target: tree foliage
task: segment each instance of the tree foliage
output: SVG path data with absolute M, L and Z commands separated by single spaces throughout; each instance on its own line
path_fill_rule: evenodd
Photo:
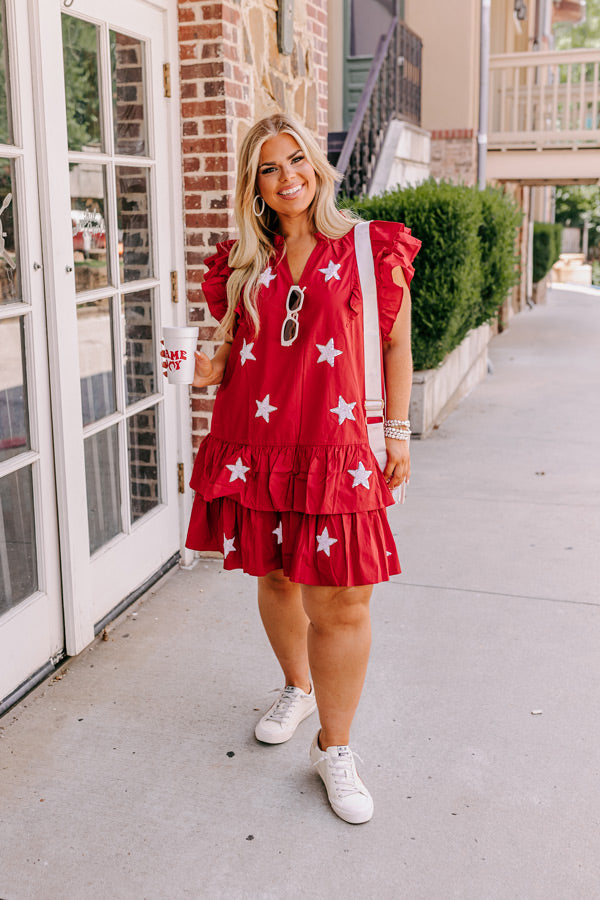
M 101 140 L 100 111 L 97 42 L 97 26 L 63 13 L 62 20 L 63 48 L 66 106 L 69 146 L 70 150 L 81 150 L 85 147 L 99 147 Z
M 600 248 L 600 186 L 596 185 L 583 186 L 568 185 L 556 187 L 555 221 L 567 227 L 583 228 L 585 222 L 589 222 L 588 245 L 591 255 L 597 255 Z
M 563 50 L 585 47 L 600 47 L 600 0 L 587 0 L 586 7 L 586 18 L 582 24 L 573 26 L 568 23 L 559 23 L 554 26 L 553 31 L 556 49 Z

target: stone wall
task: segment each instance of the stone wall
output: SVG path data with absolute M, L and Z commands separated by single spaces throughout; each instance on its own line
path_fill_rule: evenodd
M 235 162 L 241 141 L 251 124 L 260 117 L 281 110 L 288 112 L 305 122 L 318 136 L 324 149 L 327 141 L 327 0 L 295 0 L 293 53 L 288 56 L 279 53 L 277 45 L 277 0 L 224 0 L 220 2 L 205 0 L 178 0 L 186 267 L 186 283 L 189 321 L 200 325 L 200 338 L 206 351 L 212 356 L 215 325 L 203 300 L 201 285 L 205 269 L 203 262 L 218 241 L 234 235 L 233 200 Z M 195 448 L 209 425 L 215 389 L 192 390 L 193 441 Z
M 450 130 L 434 130 L 431 134 L 431 174 L 434 178 L 447 180 L 468 185 L 474 185 L 477 181 L 477 139 L 472 129 L 452 129 Z

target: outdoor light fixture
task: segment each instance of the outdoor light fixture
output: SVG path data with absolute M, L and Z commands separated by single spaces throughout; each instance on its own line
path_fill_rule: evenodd
M 514 12 L 518 20 L 521 21 L 525 20 L 527 15 L 527 6 L 524 0 L 514 0 Z
M 277 31 L 278 49 L 281 54 L 288 55 L 292 53 L 294 44 L 293 35 L 294 7 L 294 0 L 279 0 L 277 16 Z

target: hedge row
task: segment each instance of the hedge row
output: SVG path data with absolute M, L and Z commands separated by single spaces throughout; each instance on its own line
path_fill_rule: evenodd
M 501 190 L 489 188 L 483 190 L 431 180 L 414 187 L 394 190 L 379 196 L 344 202 L 364 218 L 404 222 L 424 244 L 415 263 L 415 274 L 411 289 L 412 301 L 412 349 L 415 369 L 435 368 L 462 340 L 468 331 L 494 318 L 512 285 L 518 281 L 516 235 L 522 216 L 512 199 Z
M 563 224 L 534 223 L 533 242 L 533 282 L 536 283 L 543 279 L 560 256 L 562 240 Z

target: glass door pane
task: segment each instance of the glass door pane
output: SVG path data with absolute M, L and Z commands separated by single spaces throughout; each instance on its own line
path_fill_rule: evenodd
M 84 426 L 98 421 L 116 411 L 116 401 L 114 372 L 113 325 L 110 299 L 103 298 L 98 300 L 80 303 L 77 307 L 81 395 L 83 422 Z
M 109 272 L 107 262 L 106 193 L 106 166 L 85 162 L 70 164 L 71 221 L 73 240 L 73 251 L 76 291 L 79 293 L 109 286 Z
M 33 492 L 32 467 L 28 466 L 3 477 L 0 481 L 0 617 L 13 606 L 30 596 L 38 589 L 35 519 Z
M 0 346 L 2 350 L 0 357 L 0 462 L 30 449 L 28 408 L 24 343 L 24 321 L 22 316 L 0 320 Z
M 15 178 L 15 159 L 0 158 L 0 304 L 8 304 L 21 300 L 20 269 L 18 250 L 18 227 L 16 210 L 17 206 Z
M 70 15 L 62 14 L 63 59 L 68 139 L 69 151 L 102 150 L 102 129 L 100 109 L 100 76 L 98 58 L 98 29 L 95 25 Z
M 146 100 L 144 64 L 144 44 L 139 40 L 128 35 L 110 30 L 111 72 L 113 108 L 113 124 L 115 148 L 115 153 L 130 156 L 147 155 Z

